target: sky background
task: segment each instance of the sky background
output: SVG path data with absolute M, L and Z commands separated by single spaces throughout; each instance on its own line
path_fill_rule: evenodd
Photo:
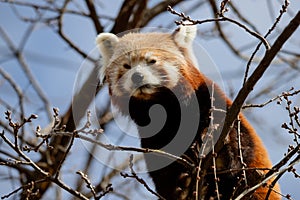
M 58 36 L 54 30 L 43 24 L 36 24 L 24 47 L 25 58 L 34 76 L 49 99 L 52 107 L 58 107 L 63 115 L 70 104 L 74 92 L 77 88 L 77 81 L 89 74 L 88 63 L 65 44 Z M 217 39 L 213 39 L 201 34 L 210 28 L 212 24 L 198 25 L 199 33 L 196 39 L 195 52 L 201 56 L 205 52 L 210 56 L 211 60 L 199 60 L 201 70 L 211 78 L 215 78 L 216 73 L 220 74 L 226 95 L 235 97 L 242 84 L 244 71 L 247 61 L 237 58 L 226 46 L 223 42 Z M 282 123 L 288 121 L 288 117 L 284 107 L 273 103 L 262 108 L 250 109 L 245 112 L 246 116 L 253 125 L 264 142 L 274 163 L 278 162 L 283 156 L 292 140 L 285 131 L 280 128 Z M 12 54 L 0 36 L 0 67 L 9 73 L 27 95 L 26 100 L 26 114 L 39 113 L 43 106 L 36 95 L 18 63 L 12 59 Z M 258 84 L 249 98 L 254 97 L 259 89 L 272 84 L 276 85 L 276 90 L 272 90 L 260 98 L 255 99 L 254 103 L 262 103 L 291 88 L 300 89 L 300 80 L 294 77 L 299 77 L 299 70 L 292 70 L 278 79 L 277 74 L 285 71 L 286 66 L 276 62 L 266 73 L 263 79 Z M 281 7 L 281 1 L 270 1 L 247 0 L 243 1 L 232 1 L 241 10 L 242 14 L 250 20 L 263 35 L 273 23 L 273 19 L 268 9 L 274 10 L 275 16 L 277 16 Z M 85 18 L 72 15 L 66 15 L 64 21 L 64 31 L 78 46 L 87 52 L 97 54 L 95 47 L 95 40 L 96 34 L 90 21 Z M 1 1 L 0 6 L 0 25 L 7 33 L 15 45 L 19 46 L 29 25 L 20 21 L 16 16 L 16 11 L 22 16 L 30 17 L 34 15 L 32 10 L 21 6 L 13 7 Z M 71 156 L 67 160 L 65 166 L 65 180 L 71 184 L 74 172 L 82 167 L 81 157 L 89 146 L 78 140 L 73 148 Z M 241 47 L 251 44 L 256 44 L 257 40 L 235 25 L 227 23 L 225 30 L 229 37 L 237 46 Z M 300 185 L 299 180 L 295 179 L 292 174 L 286 173 L 280 181 L 283 194 L 291 194 L 294 199 L 300 199 Z M 187 12 L 196 1 L 190 0 L 174 8 L 181 12 L 185 12 L 194 19 L 204 19 L 212 17 L 211 11 L 205 6 L 199 10 L 195 9 L 191 13 Z M 177 18 L 167 12 L 156 17 L 148 26 L 153 27 L 167 27 L 171 31 L 175 29 L 173 21 Z M 12 105 L 18 106 L 17 97 L 10 86 L 0 76 L 0 96 Z M 102 16 L 114 17 L 120 8 L 122 1 L 116 0 L 102 2 L 99 8 Z M 18 186 L 0 179 L 0 197 Z M 106 128 L 109 141 L 116 140 L 121 136 L 114 135 L 117 129 L 113 123 Z M 299 40 L 294 39 L 284 47 L 300 52 Z M 300 1 L 292 1 L 288 11 L 292 16 L 300 7 Z M 33 123 L 33 127 L 40 123 L 44 128 L 48 123 L 46 114 L 41 114 L 38 121 Z M 287 13 L 282 19 L 278 27 L 279 32 L 287 24 L 291 17 Z M 75 7 L 87 10 L 80 0 L 75 4 L 71 4 L 69 8 Z M 4 120 L 4 113 L 6 109 L 0 105 L 0 119 Z M 300 96 L 293 98 L 294 105 L 300 105 Z M 128 181 L 139 190 L 143 191 L 143 187 Z M 0 173 L 13 173 L 8 170 L 1 167 Z M 108 24 L 106 32 L 112 27 L 103 19 L 102 24 Z M 42 15 L 50 17 L 54 13 L 46 12 Z M 293 37 L 299 38 L 300 33 L 299 29 Z M 50 190 L 45 198 L 50 197 L 54 191 Z M 252 51 L 244 51 L 244 55 L 250 55 Z M 108 195 L 105 199 L 119 199 Z M 229 11 L 226 15 L 230 17 L 233 14 Z M 128 142 L 137 143 L 136 139 Z M 271 36 L 270 40 L 272 44 L 274 38 Z M 95 164 L 94 170 L 100 166 Z M 5 147 L 0 142 L 0 148 Z M 107 96 L 104 90 L 102 95 Z M 252 69 L 257 65 L 253 63 Z M 199 51 L 199 46 L 204 49 Z M 102 100 L 102 104 L 108 103 Z M 300 167 L 296 166 L 299 172 Z M 92 178 L 96 181 L 97 177 Z M 259 55 L 262 56 L 262 50 Z

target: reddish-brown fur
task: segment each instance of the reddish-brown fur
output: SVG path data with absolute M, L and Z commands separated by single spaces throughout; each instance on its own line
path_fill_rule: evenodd
M 104 56 L 105 71 L 113 104 L 117 107 L 123 115 L 130 116 L 137 125 L 141 138 L 141 144 L 143 148 L 160 149 L 169 144 L 177 134 L 184 134 L 189 138 L 193 134 L 188 125 L 178 133 L 178 127 L 181 121 L 181 117 L 189 117 L 189 113 L 192 120 L 197 119 L 197 127 L 195 136 L 190 145 L 181 156 L 198 166 L 199 160 L 199 149 L 203 144 L 203 138 L 207 133 L 211 120 L 211 97 L 214 97 L 214 107 L 226 110 L 232 103 L 219 88 L 195 67 L 190 51 L 191 45 L 191 30 L 186 30 L 184 37 L 176 37 L 180 30 L 172 34 L 128 34 L 118 40 L 115 36 L 107 35 L 99 37 L 100 49 L 108 54 Z M 157 60 L 153 67 L 161 74 L 165 74 L 166 70 L 162 67 L 166 62 L 177 68 L 180 75 L 174 88 L 169 88 L 164 85 L 156 86 L 151 94 L 141 93 L 137 96 L 130 96 L 130 92 L 126 91 L 123 87 L 124 80 L 120 81 L 121 77 L 129 70 L 122 68 L 124 63 L 134 66 L 138 63 L 147 63 L 145 55 L 149 50 Z M 246 189 L 244 181 L 240 179 L 243 165 L 241 161 L 237 139 L 237 124 L 231 130 L 222 148 L 216 158 L 218 183 L 220 198 L 224 200 L 237 197 L 239 193 Z M 174 200 L 195 199 L 196 169 L 187 167 L 178 162 L 174 162 L 166 166 L 149 172 L 154 182 L 157 192 L 168 200 Z M 242 114 L 240 114 L 240 139 L 245 167 L 251 169 L 245 171 L 250 184 L 257 181 L 252 176 L 254 167 L 264 174 L 269 170 L 260 170 L 260 168 L 271 169 L 272 166 L 266 150 L 256 132 Z M 167 115 L 166 121 L 163 128 L 157 134 L 153 135 L 152 130 L 143 127 L 150 123 L 149 111 L 152 106 L 157 104 L 163 106 Z M 211 169 L 204 178 L 204 185 L 200 190 L 202 195 L 200 199 L 216 199 L 215 180 Z M 270 181 L 264 186 L 260 187 L 252 194 L 243 199 L 263 200 L 268 192 Z M 166 159 L 160 156 L 144 154 L 149 170 L 155 161 Z M 219 124 L 221 130 L 225 112 L 215 112 L 213 124 Z M 269 199 L 274 200 L 282 199 L 277 193 L 272 192 Z M 103 42 L 106 38 L 111 49 L 105 49 L 107 43 Z M 199 108 L 199 112 L 195 113 L 195 102 Z M 275 185 L 274 190 L 279 192 L 279 186 Z M 180 44 L 187 43 L 186 47 Z M 182 116 L 181 112 L 188 115 Z M 214 93 L 210 94 L 213 88 Z M 199 120 L 196 115 L 200 115 Z M 142 137 L 149 135 L 152 137 Z

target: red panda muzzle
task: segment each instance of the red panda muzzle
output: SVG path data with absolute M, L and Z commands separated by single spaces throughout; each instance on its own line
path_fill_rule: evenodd
M 132 74 L 131 79 L 134 84 L 138 86 L 142 84 L 143 83 L 144 75 L 138 72 L 136 72 Z

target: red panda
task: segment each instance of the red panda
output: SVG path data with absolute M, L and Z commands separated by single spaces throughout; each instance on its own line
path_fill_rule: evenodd
M 173 33 L 129 33 L 121 37 L 108 33 L 102 33 L 98 35 L 96 41 L 102 55 L 102 66 L 99 79 L 107 81 L 113 107 L 117 108 L 120 113 L 131 118 L 137 126 L 143 148 L 162 150 L 181 157 L 198 166 L 201 151 L 211 145 L 206 143 L 205 139 L 210 129 L 211 122 L 221 125 L 226 113 L 217 111 L 212 119 L 212 107 L 227 109 L 232 103 L 225 95 L 220 88 L 216 85 L 197 69 L 195 56 L 192 50 L 192 43 L 196 35 L 196 26 L 181 26 Z M 235 199 L 246 186 L 241 183 L 242 167 L 251 168 L 271 168 L 272 166 L 267 153 L 259 137 L 244 116 L 240 113 L 240 139 L 243 162 L 241 162 L 237 137 L 237 127 L 233 127 L 226 139 L 224 146 L 218 154 L 216 159 L 217 181 L 219 195 L 220 199 Z M 152 154 L 145 154 L 145 161 L 151 177 L 159 194 L 166 199 L 195 199 L 196 177 L 196 166 L 192 169 L 177 161 L 171 161 L 161 156 Z M 216 199 L 216 181 L 211 170 L 204 178 L 206 182 L 199 188 L 201 195 L 199 199 Z M 269 189 L 267 186 L 262 186 L 253 193 L 243 199 L 265 199 Z M 279 193 L 279 185 L 274 186 L 275 192 L 271 192 L 269 199 L 276 200 L 281 199 Z M 246 175 L 251 176 L 251 170 L 246 170 Z M 221 126 L 215 129 L 220 131 Z

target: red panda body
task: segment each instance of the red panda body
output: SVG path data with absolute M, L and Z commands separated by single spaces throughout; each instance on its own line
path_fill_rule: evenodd
M 191 50 L 191 43 L 195 35 L 194 28 L 183 27 L 173 34 L 158 33 L 142 34 L 128 34 L 120 38 L 112 34 L 103 33 L 98 36 L 97 41 L 103 57 L 103 67 L 102 72 L 108 82 L 112 103 L 123 115 L 128 116 L 136 123 L 141 139 L 141 146 L 145 148 L 162 150 L 185 159 L 195 166 L 199 165 L 201 150 L 205 144 L 204 139 L 210 128 L 212 120 L 211 112 L 213 107 L 226 109 L 231 106 L 231 102 L 216 85 L 196 69 L 194 56 Z M 232 199 L 238 196 L 241 191 L 246 188 L 241 178 L 243 165 L 248 168 L 271 168 L 272 166 L 262 142 L 246 119 L 240 113 L 240 138 L 243 164 L 241 162 L 237 137 L 237 127 L 233 127 L 216 159 L 218 193 L 221 200 Z M 157 192 L 167 200 L 195 199 L 196 181 L 196 167 L 192 168 L 178 161 L 170 162 L 169 158 L 165 158 L 160 155 L 150 154 L 145 154 L 145 160 Z M 200 199 L 216 199 L 216 182 L 212 169 L 204 177 L 204 183 L 199 189 Z M 265 199 L 269 189 L 268 187 L 261 187 L 253 193 L 243 199 Z M 222 124 L 226 112 L 215 112 L 213 118 L 213 124 Z M 278 193 L 272 192 L 269 199 L 275 200 L 280 199 Z M 247 177 L 251 177 L 251 169 L 245 173 Z M 152 109 L 159 104 L 158 110 Z M 277 184 L 274 190 L 279 191 Z M 162 126 L 157 131 L 156 126 Z

